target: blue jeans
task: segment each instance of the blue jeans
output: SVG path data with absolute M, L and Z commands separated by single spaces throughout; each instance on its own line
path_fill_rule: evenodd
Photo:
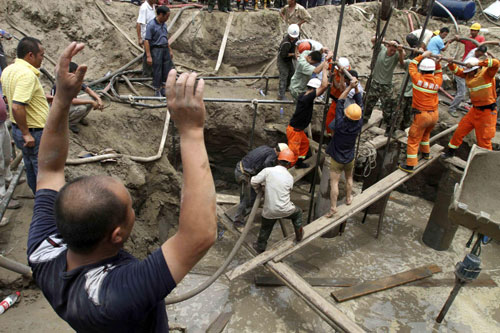
M 42 136 L 43 130 L 35 130 L 30 129 L 30 133 L 33 137 L 35 141 L 35 147 L 24 147 L 25 142 L 23 138 L 21 130 L 17 126 L 13 124 L 12 129 L 12 135 L 15 143 L 18 148 L 22 150 L 23 160 L 25 165 L 27 180 L 28 185 L 35 194 L 36 190 L 36 184 L 38 168 L 38 153 L 40 142 Z

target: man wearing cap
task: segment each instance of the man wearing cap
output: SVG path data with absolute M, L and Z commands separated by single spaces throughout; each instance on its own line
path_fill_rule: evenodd
M 252 150 L 237 163 L 235 169 L 235 177 L 236 181 L 242 188 L 240 194 L 240 201 L 234 220 L 235 226 L 240 227 L 244 225 L 244 218 L 247 212 L 254 203 L 256 197 L 256 193 L 249 185 L 249 181 L 251 177 L 256 175 L 264 168 L 275 166 L 278 154 L 285 149 L 289 149 L 287 145 L 283 143 L 279 143 L 275 149 L 266 145 L 260 146 Z
M 284 99 L 286 89 L 290 86 L 290 82 L 292 77 L 294 73 L 293 61 L 295 54 L 295 42 L 299 36 L 300 32 L 298 25 L 293 24 L 288 27 L 288 32 L 280 44 L 279 49 L 277 60 L 277 64 L 279 72 L 279 90 L 277 99 L 280 100 Z
M 327 56 L 323 62 L 321 62 L 322 56 L 319 51 L 304 51 L 300 56 L 298 60 L 294 75 L 292 77 L 290 85 L 290 92 L 294 100 L 297 101 L 298 97 L 307 90 L 307 84 L 310 80 L 313 74 L 318 74 L 323 71 L 323 68 L 326 68 L 328 62 L 334 54 L 330 50 Z
M 359 89 L 359 84 L 357 79 L 353 78 L 346 89 L 342 92 L 336 104 L 335 120 L 330 124 L 330 128 L 335 132 L 334 139 L 330 141 L 326 151 L 330 158 L 330 181 L 331 189 L 330 196 L 331 204 L 330 211 L 326 217 L 332 217 L 336 212 L 338 193 L 338 185 L 341 174 L 344 172 L 346 181 L 346 205 L 352 204 L 352 193 L 355 144 L 363 124 L 362 115 L 363 103 L 362 98 L 362 94 Z M 354 102 L 346 107 L 345 103 L 349 93 L 354 88 Z
M 470 92 L 470 98 L 473 106 L 461 120 L 453 136 L 448 145 L 447 151 L 441 157 L 446 158 L 454 156 L 456 151 L 463 141 L 463 139 L 473 128 L 475 131 L 478 146 L 492 151 L 491 139 L 495 136 L 496 131 L 497 111 L 497 106 L 496 102 L 497 96 L 496 91 L 495 76 L 498 71 L 500 64 L 498 59 L 489 58 L 481 61 L 474 57 L 465 60 L 466 68 L 462 69 L 452 63 L 447 66 L 455 75 L 463 77 Z
M 304 130 L 311 122 L 315 98 L 322 95 L 326 90 L 328 86 L 327 66 L 323 66 L 323 74 L 321 82 L 318 78 L 310 79 L 307 85 L 307 90 L 298 96 L 296 109 L 286 130 L 289 149 L 296 155 L 291 165 L 296 165 L 296 168 L 307 168 L 308 164 L 304 163 L 309 147 L 309 141 L 304 131 Z
M 285 149 L 278 155 L 278 161 L 276 166 L 263 169 L 259 174 L 251 178 L 251 186 L 258 191 L 263 185 L 265 189 L 265 197 L 261 221 L 262 222 L 257 241 L 253 244 L 253 248 L 259 253 L 264 252 L 267 246 L 267 242 L 272 232 L 274 225 L 278 219 L 291 219 L 293 224 L 297 242 L 301 241 L 303 237 L 302 216 L 302 210 L 291 202 L 290 197 L 294 181 L 292 176 L 288 171 L 294 158 L 294 153 L 289 149 Z
M 455 80 L 457 85 L 457 89 L 456 94 L 454 99 L 450 105 L 448 112 L 454 117 L 458 117 L 457 109 L 464 98 L 466 93 L 466 88 L 465 79 L 459 76 L 455 75 Z M 462 62 L 473 56 L 478 58 L 481 57 L 470 52 L 477 47 L 472 41 L 466 40 L 460 40 L 458 35 L 456 39 L 460 41 L 464 46 L 464 53 L 462 58 Z M 484 36 L 479 35 L 479 32 L 482 26 L 478 23 L 473 23 L 470 28 L 470 34 L 469 38 L 476 40 L 480 44 L 484 42 L 485 40 Z M 486 53 L 487 49 L 483 52 Z M 485 48 L 487 46 L 482 46 Z M 480 50 L 483 51 L 483 49 Z
M 381 107 L 383 114 L 383 119 L 386 125 L 385 135 L 387 136 L 389 132 L 393 110 L 395 106 L 395 102 L 393 98 L 393 86 L 392 82 L 394 70 L 398 63 L 402 66 L 404 66 L 404 61 L 405 53 L 402 47 L 397 45 L 401 44 L 396 40 L 387 43 L 387 47 L 382 43 L 373 71 L 370 89 L 366 98 L 366 106 L 364 116 L 364 122 L 368 122 L 371 116 L 373 109 L 380 98 L 381 103 Z M 372 44 L 375 45 L 375 36 L 372 40 Z
M 424 159 L 430 159 L 430 151 L 429 140 L 431 132 L 437 122 L 439 117 L 438 104 L 439 104 L 438 93 L 443 81 L 441 65 L 428 57 L 433 53 L 429 50 L 413 59 L 409 65 L 409 72 L 412 82 L 413 92 L 412 109 L 414 116 L 409 132 L 407 144 L 407 158 L 405 164 L 400 164 L 399 169 L 411 174 L 418 163 L 418 156 L 419 146 Z

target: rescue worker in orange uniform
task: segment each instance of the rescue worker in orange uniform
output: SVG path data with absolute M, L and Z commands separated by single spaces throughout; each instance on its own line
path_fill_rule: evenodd
M 492 151 L 491 139 L 495 136 L 496 130 L 497 112 L 496 97 L 497 99 L 495 76 L 498 71 L 500 64 L 500 60 L 491 58 L 480 61 L 476 57 L 471 57 L 465 61 L 466 68 L 462 69 L 452 63 L 448 64 L 449 69 L 455 73 L 459 77 L 465 78 L 466 85 L 469 89 L 471 102 L 473 106 L 460 122 L 453 136 L 448 145 L 446 152 L 442 154 L 442 158 L 452 158 L 463 141 L 463 138 L 473 129 L 475 129 L 477 144 L 481 147 Z
M 344 75 L 341 68 L 344 68 L 351 71 L 351 67 L 348 59 L 344 57 L 339 57 L 338 64 L 342 67 L 338 69 L 337 65 L 334 70 L 334 76 L 332 81 L 332 85 L 330 91 L 330 97 L 332 101 L 327 114 L 326 121 L 326 129 L 327 133 L 333 133 L 329 125 L 335 118 L 335 114 L 337 102 L 340 96 L 345 89 L 346 85 Z
M 295 111 L 286 130 L 287 139 L 289 148 L 295 155 L 291 165 L 297 168 L 306 168 L 309 166 L 304 162 L 309 148 L 309 140 L 304 130 L 311 122 L 315 98 L 322 95 L 326 90 L 328 86 L 328 76 L 326 65 L 323 69 L 323 74 L 321 82 L 318 78 L 310 79 L 307 85 L 306 91 L 298 96 L 296 107 Z
M 425 51 L 423 54 L 413 59 L 409 65 L 409 73 L 412 80 L 413 94 L 412 109 L 414 116 L 412 124 L 409 131 L 407 146 L 407 158 L 405 164 L 400 164 L 399 168 L 404 171 L 410 173 L 414 172 L 414 168 L 418 163 L 418 156 L 419 146 L 424 159 L 430 159 L 430 149 L 429 142 L 430 134 L 437 122 L 439 117 L 438 106 L 439 100 L 438 93 L 443 81 L 441 65 L 433 60 L 429 58 L 431 51 Z

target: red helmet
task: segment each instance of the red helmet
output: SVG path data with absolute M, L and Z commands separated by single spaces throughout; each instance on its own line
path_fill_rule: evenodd
M 290 163 L 293 163 L 295 160 L 295 154 L 289 149 L 284 149 L 284 150 L 280 152 L 278 156 L 278 160 L 282 161 L 286 161 Z
M 298 52 L 301 53 L 304 51 L 309 50 L 311 50 L 312 46 L 311 48 L 311 43 L 306 41 L 301 43 L 300 43 L 298 47 Z

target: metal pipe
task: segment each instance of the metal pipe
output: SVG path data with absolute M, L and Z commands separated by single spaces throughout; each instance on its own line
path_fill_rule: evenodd
M 441 323 L 447 313 L 458 293 L 462 287 L 466 282 L 456 278 L 455 284 L 447 300 L 435 321 L 438 323 Z
M 253 102 L 254 104 L 254 110 L 252 123 L 251 136 L 249 146 L 249 151 L 251 151 L 253 147 L 254 141 L 254 134 L 256 121 L 258 106 L 258 102 Z
M 333 75 L 330 75 L 329 80 L 329 85 L 327 90 L 326 99 L 323 112 L 323 117 L 321 127 L 321 132 L 316 161 L 316 165 L 313 172 L 313 177 L 311 193 L 309 205 L 309 209 L 308 213 L 307 224 L 309 224 L 311 220 L 313 209 L 314 202 L 315 186 L 317 174 L 321 160 L 321 155 L 324 138 L 324 132 L 329 105 L 329 100 L 330 92 L 333 80 Z M 337 31 L 336 39 L 333 54 L 334 61 L 337 57 L 338 49 L 340 41 L 340 37 L 345 9 L 346 1 L 342 0 Z M 330 74 L 332 74 L 335 66 L 332 65 Z
M 31 268 L 28 266 L 7 258 L 2 255 L 0 255 L 0 267 L 2 267 L 11 271 L 21 274 L 26 277 L 31 278 L 32 276 Z
M 13 195 L 15 189 L 20 179 L 22 172 L 24 168 L 24 161 L 21 161 L 21 162 L 17 168 L 17 169 L 13 176 L 12 180 L 6 193 L 3 199 L 0 203 L 0 222 L 3 217 L 10 201 Z
M 143 55 L 141 54 L 114 72 L 111 73 L 99 79 L 93 81 L 87 84 L 89 87 L 108 80 L 117 74 L 125 70 L 139 61 L 143 58 Z
M 215 102 L 238 103 L 248 103 L 271 104 L 295 104 L 294 101 L 286 100 L 272 100 L 250 99 L 246 99 L 224 98 L 204 98 L 203 101 L 206 102 Z M 121 95 L 117 95 L 117 97 L 124 101 L 135 100 L 147 100 L 162 101 L 166 101 L 166 97 L 146 96 Z M 316 105 L 324 105 L 326 102 L 315 102 Z

